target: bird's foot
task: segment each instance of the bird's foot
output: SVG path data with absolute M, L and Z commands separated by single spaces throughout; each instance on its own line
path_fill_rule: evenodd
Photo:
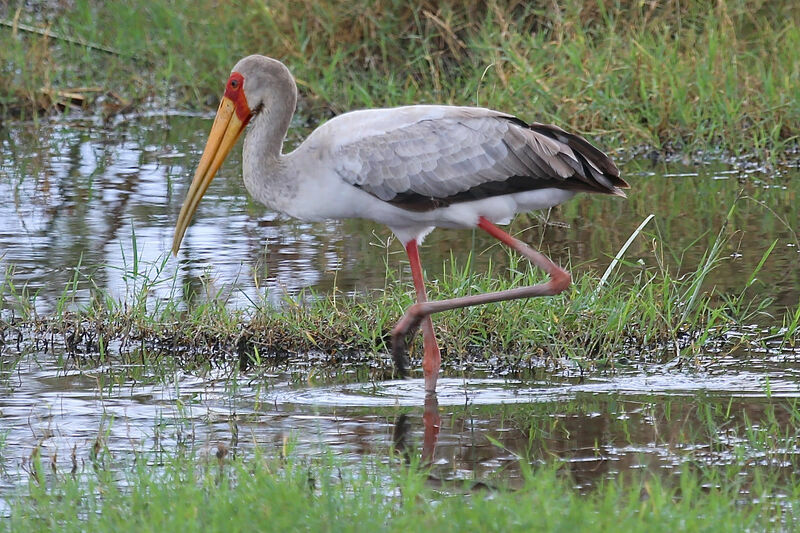
M 399 338 L 392 334 L 392 356 L 395 368 L 401 380 L 407 376 L 407 369 L 409 362 L 406 354 L 407 346 L 405 335 L 400 335 Z
M 412 339 L 424 317 L 428 315 L 425 311 L 422 304 L 417 303 L 410 307 L 392 330 L 391 334 L 392 346 L 392 355 L 396 370 L 401 378 L 407 377 L 407 369 L 409 362 L 407 356 L 407 349 L 408 341 Z

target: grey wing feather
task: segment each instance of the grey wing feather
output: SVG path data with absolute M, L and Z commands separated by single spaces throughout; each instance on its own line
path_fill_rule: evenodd
M 413 196 L 450 201 L 475 199 L 469 195 L 485 196 L 545 187 L 573 188 L 624 195 L 619 189 L 628 185 L 618 177 L 619 172 L 607 156 L 579 137 L 553 126 L 538 124 L 528 125 L 514 117 L 484 110 L 475 110 L 438 118 L 425 119 L 376 135 L 361 137 L 352 142 L 339 146 L 335 156 L 337 173 L 346 181 L 385 201 L 396 201 Z

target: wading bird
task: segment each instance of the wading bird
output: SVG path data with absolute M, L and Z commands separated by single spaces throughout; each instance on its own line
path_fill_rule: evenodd
M 429 315 L 446 310 L 506 300 L 559 294 L 570 285 L 570 273 L 495 225 L 509 223 L 515 214 L 555 206 L 573 197 L 578 192 L 601 193 L 625 197 L 622 189 L 628 187 L 611 159 L 584 139 L 553 125 L 525 122 L 514 116 L 485 108 L 426 105 L 354 111 L 333 118 L 316 129 L 292 153 L 282 154 L 282 145 L 297 103 L 295 79 L 283 63 L 257 54 L 238 61 L 230 75 L 206 145 L 176 224 L 172 252 L 177 255 L 182 238 L 200 201 L 221 164 L 247 125 L 252 124 L 243 145 L 243 179 L 248 192 L 258 201 L 275 210 L 302 220 L 361 218 L 383 223 L 393 231 L 407 250 L 417 299 L 392 330 L 393 357 L 401 376 L 404 372 L 406 340 L 422 325 L 424 353 L 422 365 L 426 392 L 435 392 L 441 356 Z M 550 280 L 541 284 L 438 301 L 428 301 L 417 247 L 433 228 L 481 228 L 548 273 Z

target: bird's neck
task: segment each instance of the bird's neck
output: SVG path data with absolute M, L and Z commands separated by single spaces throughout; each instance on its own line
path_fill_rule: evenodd
M 243 177 L 246 188 L 255 199 L 273 209 L 286 212 L 287 208 L 283 203 L 294 195 L 295 182 L 286 174 L 286 157 L 282 153 L 282 146 L 293 112 L 293 108 L 265 110 L 255 116 L 244 141 L 243 154 Z
M 254 156 L 268 160 L 276 160 L 281 157 L 282 147 L 293 113 L 293 108 L 286 107 L 280 108 L 273 107 L 262 111 L 253 117 L 250 129 L 245 138 L 244 145 L 244 154 Z

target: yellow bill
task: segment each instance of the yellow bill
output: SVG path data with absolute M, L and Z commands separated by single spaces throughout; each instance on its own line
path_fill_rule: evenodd
M 175 229 L 172 250 L 173 255 L 177 255 L 182 239 L 201 200 L 222 163 L 232 149 L 246 125 L 246 121 L 241 120 L 236 112 L 235 103 L 226 95 L 222 99 L 204 150 L 188 192 L 181 209 Z

